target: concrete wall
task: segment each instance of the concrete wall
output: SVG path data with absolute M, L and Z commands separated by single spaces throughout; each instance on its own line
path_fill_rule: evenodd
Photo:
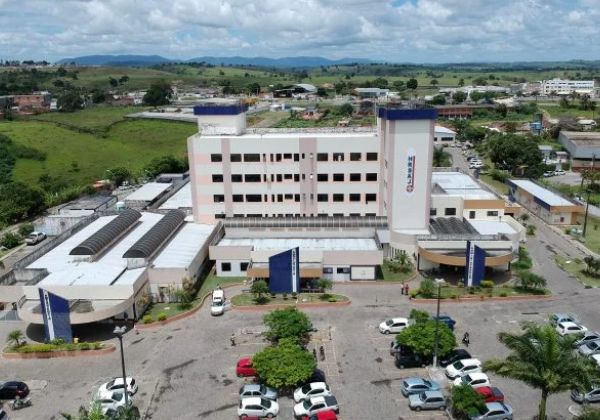
M 226 237 L 231 238 L 291 238 L 289 237 L 300 238 L 371 238 L 375 236 L 375 228 L 371 227 L 362 227 L 352 228 L 348 227 L 338 228 L 315 228 L 311 227 L 287 228 L 238 228 L 226 227 Z
M 247 264 L 250 260 L 218 260 L 215 264 L 216 272 L 217 276 L 230 277 L 242 277 L 246 275 L 246 271 L 241 270 L 240 264 L 246 262 Z M 231 263 L 231 271 L 227 272 L 222 270 L 222 263 Z

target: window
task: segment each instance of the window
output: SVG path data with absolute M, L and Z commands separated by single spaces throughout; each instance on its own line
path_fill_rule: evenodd
M 277 182 L 282 182 L 283 178 L 282 174 L 277 174 L 276 177 Z
M 328 154 L 326 153 L 317 153 L 317 161 L 319 161 L 323 162 L 328 161 Z
M 343 202 L 344 200 L 344 194 L 333 194 L 333 202 Z
M 260 194 L 247 194 L 246 197 L 246 202 L 261 202 L 261 200 L 262 198 Z
M 476 211 L 469 211 L 469 219 L 475 219 L 476 215 Z
M 348 267 L 338 267 L 336 270 L 337 274 L 346 274 L 350 273 L 350 268 Z
M 213 195 L 213 199 L 215 203 L 220 203 L 224 202 L 224 195 Z
M 338 174 L 333 174 L 333 181 L 339 182 L 343 182 L 344 180 L 344 174 L 342 173 L 336 173 Z
M 240 264 L 240 271 L 244 272 L 247 271 L 249 264 L 248 262 L 243 262 L 241 263 Z
M 333 272 L 333 267 L 323 267 L 323 273 L 326 274 L 332 274 Z
M 215 183 L 222 183 L 223 181 L 223 175 L 221 174 L 213 174 L 212 177 L 212 181 Z
M 232 201 L 235 202 L 243 202 L 244 200 L 244 198 L 242 194 L 236 194 L 232 195 Z
M 350 174 L 350 181 L 356 181 L 360 182 L 361 180 L 361 174 L 359 173 L 354 173 Z
M 377 200 L 376 195 L 375 193 L 365 194 L 365 199 L 366 203 L 368 203 L 373 202 Z
M 376 213 L 365 213 L 365 217 L 375 217 L 376 215 Z
M 366 154 L 366 160 L 369 161 L 377 161 L 378 157 L 378 154 L 374 152 L 371 152 Z
M 260 162 L 260 154 L 245 154 L 243 155 L 244 159 L 244 162 Z
M 231 263 L 227 262 L 222 262 L 221 265 L 221 271 L 226 272 L 230 272 L 231 270 Z
M 498 216 L 499 214 L 499 212 L 497 211 L 487 211 L 487 216 Z
M 295 153 L 294 156 L 294 161 L 298 162 L 300 159 L 300 157 L 298 153 Z
M 242 175 L 240 174 L 232 174 L 231 176 L 231 180 L 233 183 L 237 183 L 242 182 Z
M 328 194 L 317 194 L 317 201 L 320 202 L 328 202 Z
M 222 154 L 211 154 L 211 162 L 222 162 Z
M 377 173 L 367 173 L 366 176 L 366 181 L 377 181 Z
M 282 202 L 283 200 L 283 194 L 278 194 L 277 196 L 277 200 L 278 202 Z
M 353 161 L 361 161 L 362 155 L 362 153 L 350 153 L 350 160 Z
M 327 182 L 328 180 L 328 174 L 317 174 L 317 181 L 322 182 Z
M 293 195 L 291 194 L 285 194 L 284 197 L 285 200 L 291 200 L 293 199 Z
M 230 157 L 230 161 L 233 162 L 240 162 L 242 161 L 242 157 L 241 154 L 231 154 Z
M 294 182 L 299 182 L 300 180 L 300 175 L 298 174 L 294 174 Z M 303 175 L 304 177 L 304 174 Z
M 349 201 L 354 202 L 360 202 L 361 196 L 361 194 L 354 193 L 349 195 Z
M 456 214 L 456 208 L 445 208 L 444 214 L 446 215 L 444 216 L 455 216 Z
M 244 176 L 245 182 L 261 182 L 261 175 L 259 174 L 247 174 Z
M 286 153 L 284 154 L 283 155 L 283 159 L 290 160 L 292 159 L 292 154 L 290 153 Z
M 333 153 L 333 161 L 344 161 L 344 153 Z
M 291 174 L 284 174 L 284 180 L 291 180 L 293 179 L 293 175 Z
M 300 194 L 294 194 L 294 201 L 296 202 L 300 202 Z
M 435 208 L 430 208 L 430 216 L 437 216 L 437 209 Z
M 225 218 L 225 214 L 223 213 L 218 213 L 220 214 L 216 214 L 214 215 L 215 219 L 223 219 Z

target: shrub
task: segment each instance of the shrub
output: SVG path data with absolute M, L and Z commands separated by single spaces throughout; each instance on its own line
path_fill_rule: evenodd
M 471 286 L 469 287 L 468 288 L 468 293 L 471 294 L 475 294 L 475 288 Z
M 415 321 L 415 323 L 422 323 L 427 321 L 430 319 L 430 315 L 427 311 L 416 309 L 412 309 L 409 315 L 409 319 L 411 319 Z
M 288 296 L 287 293 L 283 293 L 283 300 L 288 300 Z
M 335 302 L 338 300 L 334 297 L 330 297 L 328 300 L 328 302 Z
M 526 234 L 529 236 L 534 236 L 536 231 L 536 226 L 531 224 L 527 226 L 526 230 Z
M 269 302 L 270 299 L 266 296 L 262 295 L 254 298 L 254 302 L 259 305 L 263 305 Z
M 507 293 L 505 292 L 501 292 L 499 296 L 502 297 L 507 297 Z
M 297 299 L 297 294 L 296 292 L 292 292 L 292 294 L 291 294 L 293 299 Z
M 532 273 L 528 271 L 521 271 L 517 273 L 517 275 L 519 284 L 521 288 L 526 289 L 536 289 L 540 290 L 546 287 L 546 279 L 536 274 Z
M 455 294 L 451 294 L 450 297 L 452 299 L 456 299 L 459 297 Z
M 27 236 L 34 231 L 34 227 L 33 224 L 29 223 L 25 223 L 21 225 L 18 230 L 19 234 L 23 237 L 25 237 Z
M 482 281 L 481 282 L 481 287 L 484 288 L 493 288 L 495 284 L 492 280 L 484 280 Z
M 416 297 L 418 293 L 418 291 L 413 291 L 415 290 L 409 292 L 409 294 L 410 298 L 412 299 L 416 298 Z
M 163 321 L 167 319 L 167 317 L 166 313 L 162 312 L 157 315 L 157 320 L 159 321 Z
M 45 352 L 52 352 L 57 347 L 51 344 L 27 344 L 20 347 L 19 347 L 18 351 L 24 353 Z
M 96 349 L 100 349 L 104 347 L 104 345 L 102 343 L 98 342 L 95 342 L 91 343 L 92 347 L 96 350 Z
M 435 289 L 435 285 L 434 281 L 430 278 L 426 278 L 420 282 L 420 294 L 425 298 L 429 298 L 433 297 Z
M 266 337 L 273 342 L 277 342 L 282 339 L 287 338 L 291 338 L 298 341 L 303 341 L 308 338 L 309 334 L 313 327 L 311 322 L 307 315 L 303 312 L 294 307 L 287 307 L 287 308 L 275 310 L 269 313 L 264 316 L 264 322 L 267 328 Z
M 329 300 L 332 296 L 332 295 L 328 293 L 324 293 L 319 296 L 319 299 L 325 301 Z
M 50 340 L 50 342 L 49 343 L 53 345 L 58 346 L 65 344 L 65 340 L 61 338 L 57 338 Z
M 21 239 L 20 235 L 13 233 L 9 232 L 4 235 L 0 241 L 0 245 L 6 247 L 7 249 L 11 249 L 16 247 L 17 246 L 21 243 Z
M 142 319 L 143 324 L 149 324 L 155 321 L 151 315 L 144 315 Z
M 79 349 L 82 350 L 91 350 L 89 349 L 93 346 L 89 343 L 85 342 L 79 344 Z

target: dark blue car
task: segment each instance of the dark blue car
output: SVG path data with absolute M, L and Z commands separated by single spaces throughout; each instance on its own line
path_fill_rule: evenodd
M 454 329 L 456 322 L 455 320 L 454 320 L 450 317 L 446 315 L 440 315 L 439 317 L 439 321 L 444 323 L 450 330 L 454 330 Z M 436 316 L 432 317 L 433 320 L 436 320 Z

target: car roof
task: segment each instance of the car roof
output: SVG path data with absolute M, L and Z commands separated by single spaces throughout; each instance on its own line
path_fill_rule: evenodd
M 246 384 L 241 388 L 244 390 L 252 390 L 250 391 L 256 390 L 260 390 L 261 385 L 257 384 Z
M 558 324 L 564 328 L 565 328 L 573 326 L 580 326 L 577 323 L 568 321 L 564 321 L 566 322 L 561 322 Z
M 492 388 L 489 386 L 483 386 L 481 387 L 475 388 L 475 391 L 480 394 L 492 394 Z
M 470 353 L 465 349 L 460 348 L 458 349 L 453 350 L 453 352 L 455 355 L 462 354 L 466 354 L 470 356 Z
M 489 402 L 491 403 L 486 403 L 486 409 L 487 407 L 488 411 L 497 410 L 507 411 L 509 407 L 504 404 L 499 402 Z
M 443 397 L 443 393 L 442 395 L 441 391 L 435 390 L 431 390 L 429 391 L 424 391 L 425 395 L 428 397 L 439 397 L 439 396 Z
M 600 354 L 592 354 L 594 355 L 589 356 L 597 362 L 600 362 Z
M 481 365 L 481 361 L 479 359 L 473 358 L 469 358 L 467 359 L 458 360 L 464 365 Z
M 310 398 L 310 402 L 311 404 L 320 403 L 322 402 L 323 403 L 325 402 L 325 398 L 321 396 L 318 396 Z
M 308 384 L 310 385 L 312 389 L 320 387 L 326 387 L 326 383 L 324 382 L 312 382 Z
M 476 372 L 478 373 L 469 373 L 469 375 L 471 378 L 472 379 L 484 379 L 482 378 L 488 379 L 488 376 L 484 373 Z
M 390 319 L 394 322 L 408 322 L 408 319 L 404 317 L 398 317 L 396 318 L 392 318 Z
M 220 298 L 224 297 L 224 291 L 221 289 L 214 289 L 212 293 L 213 298 Z
M 424 383 L 425 379 L 424 378 L 416 377 L 409 377 L 403 380 L 410 385 L 415 385 Z
M 239 359 L 238 363 L 242 362 L 251 361 L 251 357 L 243 357 Z
M 261 402 L 261 398 L 259 397 L 245 397 L 243 398 L 242 399 L 242 405 L 245 406 L 249 405 L 260 404 Z

